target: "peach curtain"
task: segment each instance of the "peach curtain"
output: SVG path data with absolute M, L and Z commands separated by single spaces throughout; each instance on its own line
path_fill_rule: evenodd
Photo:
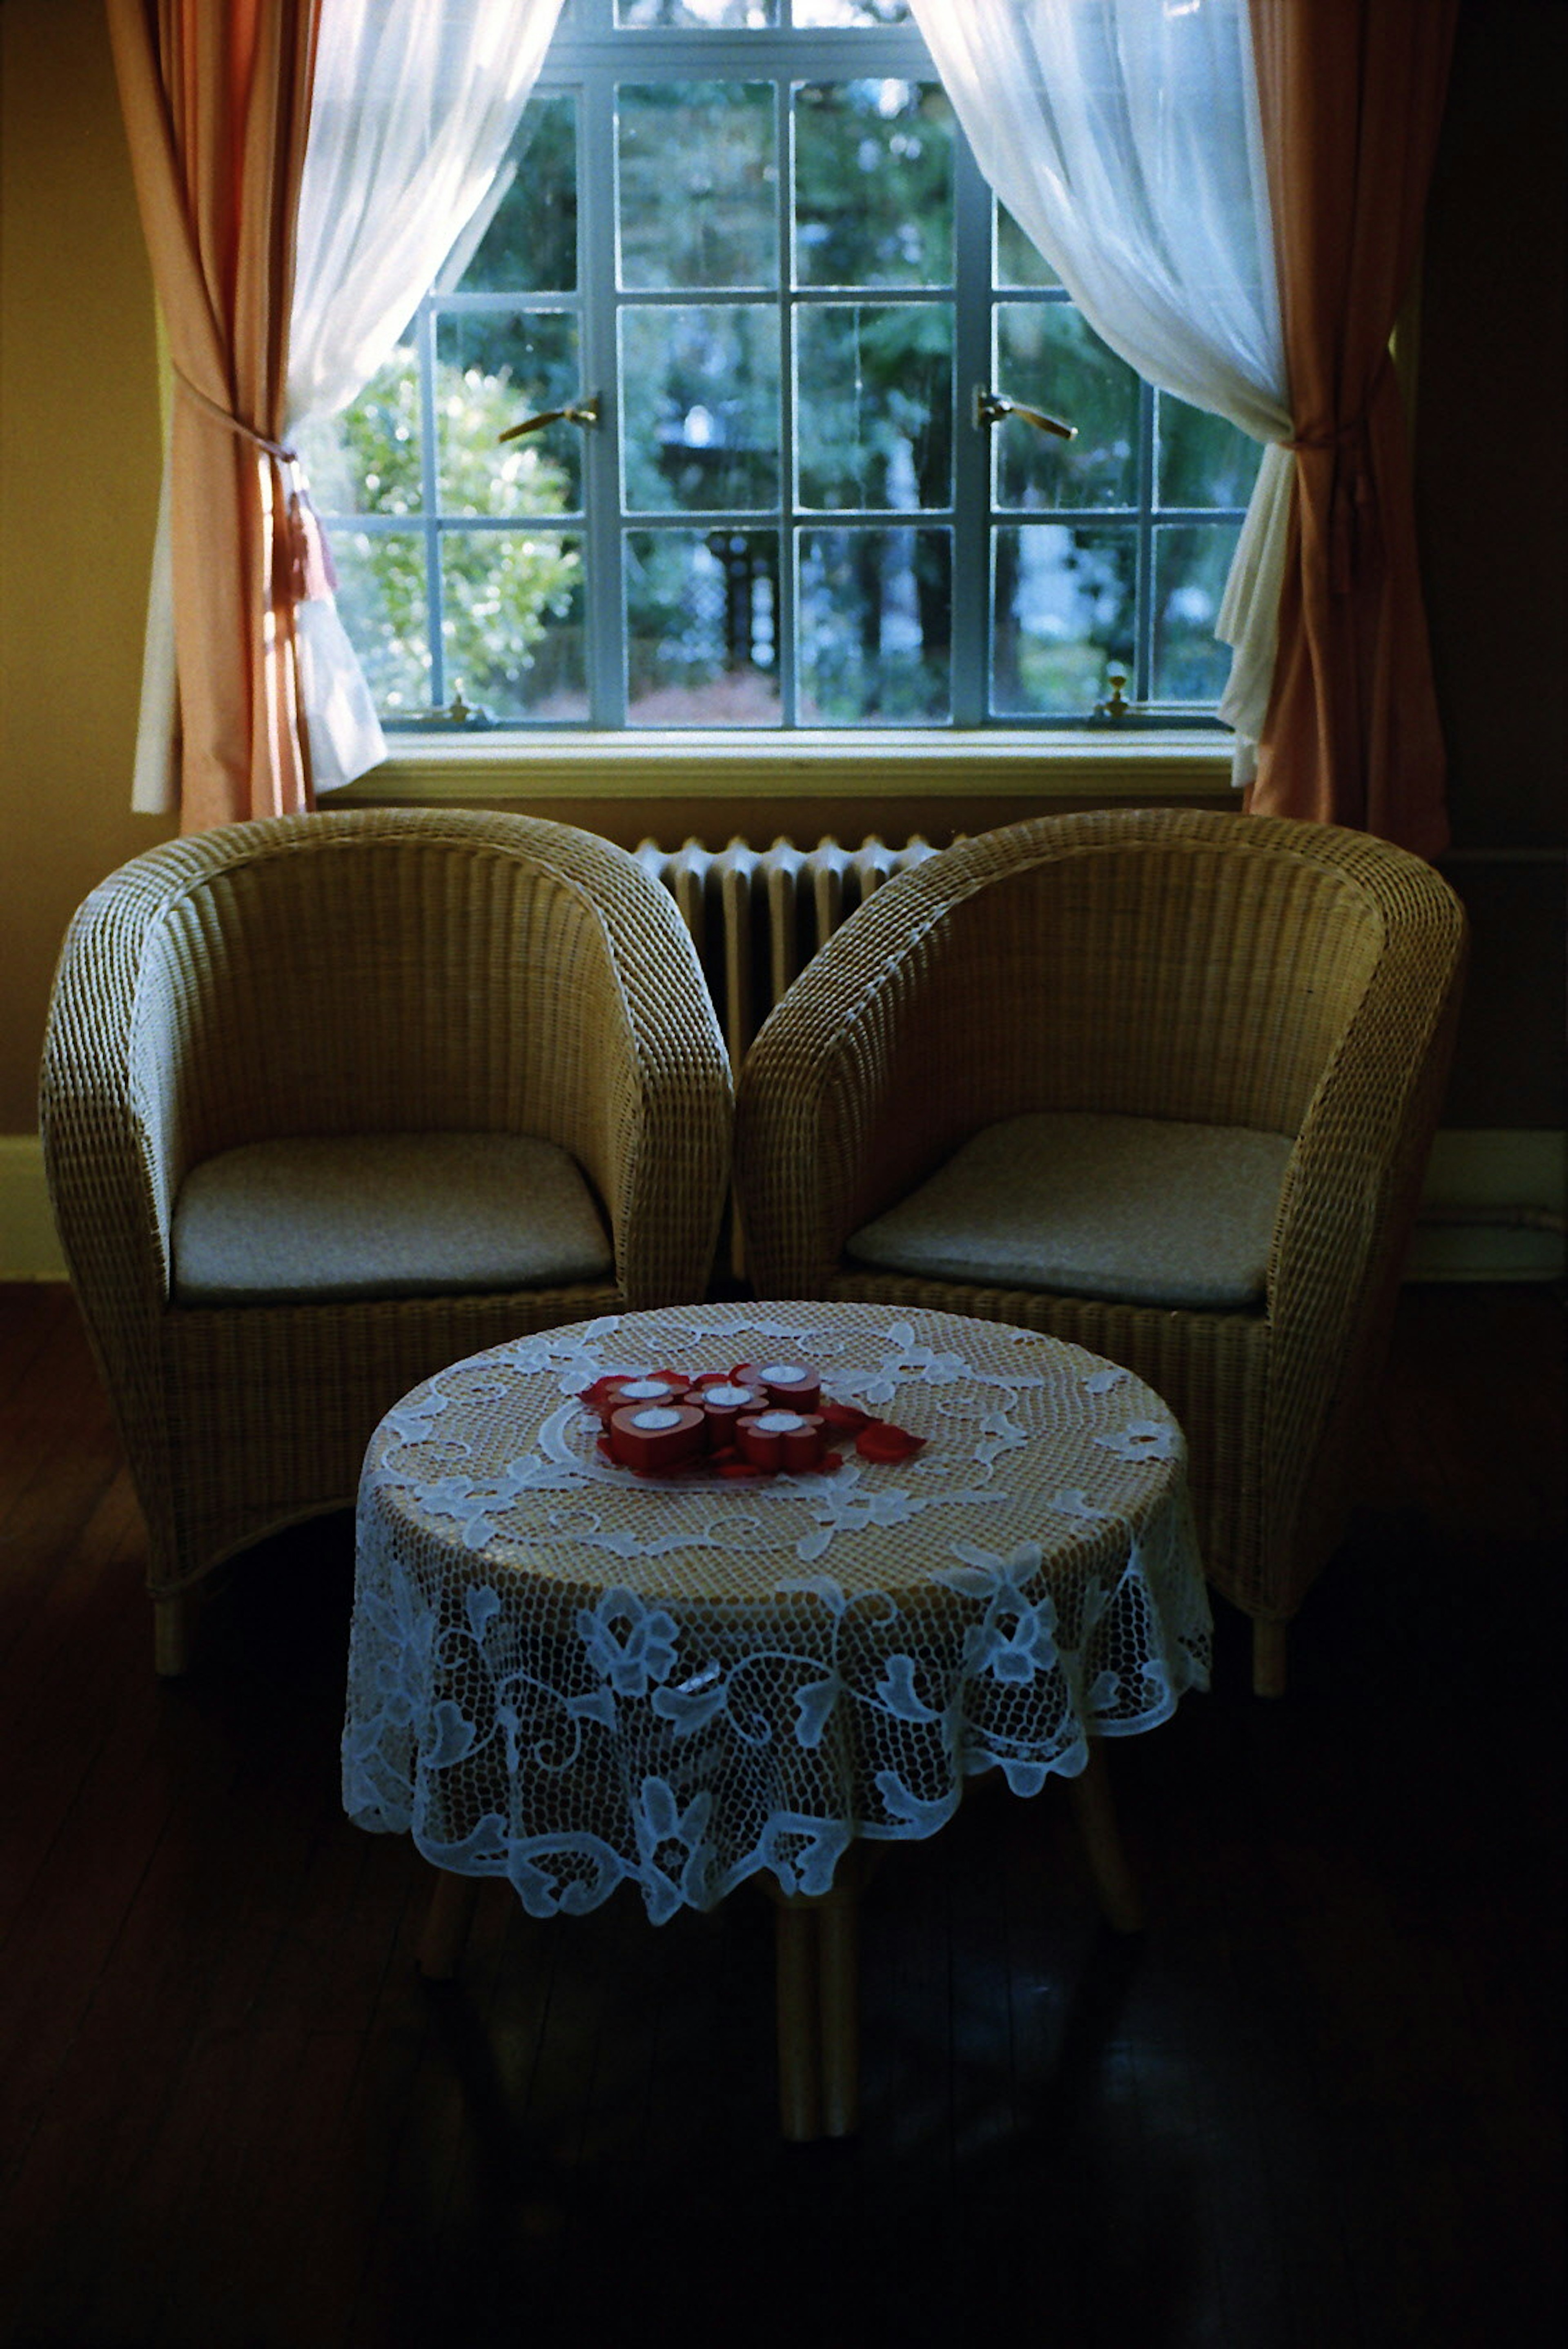
M 293 607 L 318 549 L 281 438 L 293 285 L 295 222 L 307 131 L 318 0 L 106 0 L 138 199 L 175 372 L 169 471 L 182 830 L 307 808 L 313 801 L 298 705 Z
M 1273 680 L 1249 809 L 1365 829 L 1430 857 L 1446 846 L 1445 764 L 1417 566 L 1409 467 L 1401 401 L 1388 355 L 1389 336 L 1414 267 L 1447 82 L 1458 0 L 1251 0 L 1262 133 L 1269 173 L 1293 431 L 1294 477 Z

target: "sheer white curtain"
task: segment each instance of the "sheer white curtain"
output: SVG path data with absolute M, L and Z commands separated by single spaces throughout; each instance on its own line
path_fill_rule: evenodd
M 985 177 L 1052 267 L 1095 331 L 1148 381 L 1230 420 L 1267 447 L 1215 630 L 1235 657 L 1220 714 L 1236 730 L 1236 781 L 1250 781 L 1272 679 L 1292 470 L 1287 380 L 1247 0 L 912 0 L 913 11 Z
M 323 0 L 309 133 L 300 199 L 287 391 L 286 438 L 348 406 L 389 355 L 445 257 L 484 202 L 501 168 L 557 19 L 562 0 Z M 333 790 L 378 763 L 386 747 L 367 686 L 328 591 L 296 607 L 301 691 L 309 733 L 313 782 L 317 792 Z

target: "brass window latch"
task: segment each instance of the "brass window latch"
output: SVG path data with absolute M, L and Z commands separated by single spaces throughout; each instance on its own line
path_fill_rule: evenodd
M 487 730 L 494 728 L 496 721 L 490 710 L 483 707 L 468 704 L 464 698 L 462 679 L 454 679 L 452 699 L 447 706 L 422 711 L 410 721 L 413 725 L 433 730 Z
M 566 421 L 586 428 L 597 425 L 600 419 L 599 396 L 596 393 L 586 401 L 545 411 L 528 418 L 497 435 L 498 443 L 514 440 L 556 422 Z
M 997 393 L 983 384 L 975 386 L 973 407 L 973 421 L 976 430 L 987 428 L 1015 415 L 1040 431 L 1068 440 L 1076 436 L 1077 428 L 1051 417 L 1034 408 Z
M 1109 689 L 1106 698 L 1095 704 L 1091 722 L 1102 724 L 1118 724 L 1126 721 L 1132 713 L 1132 706 L 1125 697 L 1125 689 L 1128 682 L 1127 673 L 1113 667 L 1107 671 L 1106 681 Z

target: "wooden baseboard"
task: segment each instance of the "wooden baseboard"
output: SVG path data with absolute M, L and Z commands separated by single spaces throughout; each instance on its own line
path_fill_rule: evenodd
M 1442 1131 L 1434 1147 L 1406 1278 L 1417 1281 L 1541 1281 L 1563 1278 L 1566 1258 L 1561 1222 L 1568 1183 L 1568 1136 L 1558 1131 Z M 62 1280 L 66 1276 L 47 1198 L 38 1135 L 0 1135 L 0 1280 Z
M 1435 1140 L 1406 1275 L 1410 1281 L 1537 1281 L 1561 1279 L 1566 1268 L 1563 1217 L 1568 1189 L 1568 1133 L 1555 1130 L 1442 1130 Z

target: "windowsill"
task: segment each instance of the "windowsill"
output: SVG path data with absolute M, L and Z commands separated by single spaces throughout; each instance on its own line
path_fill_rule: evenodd
M 764 792 L 782 798 L 906 798 L 923 792 L 943 797 L 1098 798 L 1143 802 L 1199 795 L 1232 798 L 1231 735 L 1096 730 L 1042 733 L 999 730 L 968 733 L 869 729 L 809 732 L 662 730 L 658 732 L 390 736 L 388 761 L 325 802 L 334 806 L 520 798 L 534 801 L 727 797 Z

